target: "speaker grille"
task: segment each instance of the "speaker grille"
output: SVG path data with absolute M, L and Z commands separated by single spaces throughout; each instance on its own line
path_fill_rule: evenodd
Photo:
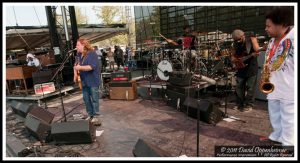
M 51 124 L 52 120 L 54 119 L 55 115 L 45 109 L 44 109 L 40 107 L 37 106 L 33 108 L 28 114 L 29 114 L 45 122 L 46 123 Z
M 68 144 L 87 143 L 91 143 L 93 140 L 95 136 L 95 130 L 91 122 L 87 121 L 72 121 L 68 122 L 56 123 L 52 124 L 51 133 L 51 137 L 55 140 L 56 144 Z
M 33 117 L 32 115 L 28 114 L 26 118 L 25 123 L 26 128 L 33 136 L 39 140 L 45 140 L 49 133 L 51 129 L 51 127 L 50 125 L 45 123 L 37 118 Z

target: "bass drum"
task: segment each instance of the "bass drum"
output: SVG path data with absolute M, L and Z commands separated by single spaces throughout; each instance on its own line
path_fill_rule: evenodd
M 158 64 L 157 69 L 157 74 L 160 79 L 165 81 L 169 80 L 169 77 L 170 73 L 176 70 L 177 71 L 181 71 L 183 70 L 182 63 L 177 59 L 172 59 L 171 61 L 165 60 L 163 60 Z

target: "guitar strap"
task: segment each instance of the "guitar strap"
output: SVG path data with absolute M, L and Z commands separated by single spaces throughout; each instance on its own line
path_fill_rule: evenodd
M 245 39 L 246 43 L 246 48 L 247 54 L 251 54 L 250 53 L 252 46 L 251 38 L 250 37 L 246 37 L 246 41 Z

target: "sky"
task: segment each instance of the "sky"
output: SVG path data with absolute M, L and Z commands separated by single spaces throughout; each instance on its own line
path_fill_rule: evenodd
M 46 15 L 45 6 L 37 6 L 31 5 L 33 6 L 7 6 L 6 9 L 6 25 L 9 26 L 17 26 L 15 25 L 24 26 L 34 26 L 47 25 L 47 19 Z M 82 6 L 81 9 L 82 14 L 88 16 L 88 20 L 87 24 L 100 24 L 101 20 L 97 17 L 94 11 L 93 9 L 92 11 L 92 6 Z M 56 9 L 58 13 L 62 13 L 60 7 Z

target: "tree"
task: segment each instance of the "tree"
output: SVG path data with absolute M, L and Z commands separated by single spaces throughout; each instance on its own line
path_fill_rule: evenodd
M 75 7 L 75 12 L 77 24 L 86 24 L 86 23 L 88 20 L 87 16 L 83 15 L 81 11 L 81 8 L 76 6 Z M 56 16 L 56 20 L 59 25 L 63 25 L 63 23 L 62 16 Z M 61 11 L 57 12 L 61 15 Z M 70 24 L 70 21 L 68 21 L 68 24 Z M 67 7 L 66 9 L 68 10 Z
M 80 7 L 75 6 L 75 12 L 77 24 L 86 24 L 86 23 L 88 20 L 87 16 L 82 14 L 81 9 Z
M 126 22 L 125 19 L 125 14 L 124 10 L 122 6 L 94 6 L 92 9 L 94 10 L 98 18 L 100 18 L 103 22 L 104 24 L 108 25 L 113 24 L 117 24 Z M 120 44 L 124 45 L 128 44 L 128 38 L 127 34 L 125 34 L 121 35 L 115 36 L 106 40 L 101 41 L 98 43 L 102 45 L 103 46 L 121 45 Z

